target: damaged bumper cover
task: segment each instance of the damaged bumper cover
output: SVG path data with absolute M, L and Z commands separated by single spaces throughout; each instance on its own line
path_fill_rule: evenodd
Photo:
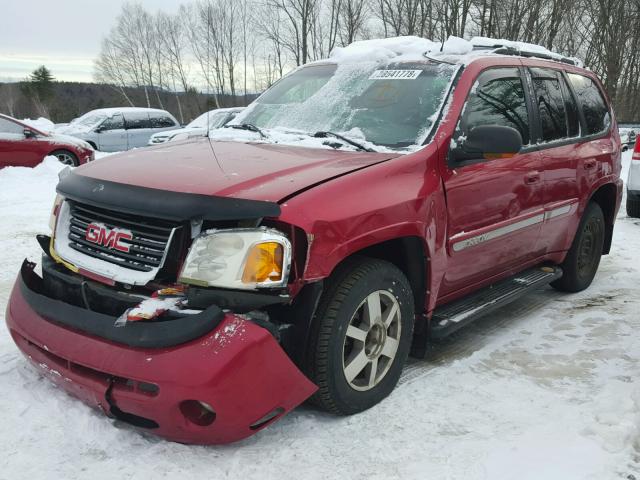
M 163 322 L 140 322 L 123 339 L 116 336 L 133 325 L 114 327 L 116 318 L 90 311 L 46 296 L 39 287 L 43 280 L 33 271 L 33 264 L 25 262 L 14 286 L 7 309 L 6 321 L 14 341 L 28 358 L 61 388 L 111 416 L 173 441 L 202 444 L 223 444 L 246 438 L 286 414 L 314 393 L 317 387 L 301 373 L 267 330 L 251 322 L 213 307 L 192 318 L 185 317 Z M 189 335 L 175 329 L 182 321 Z M 158 338 L 164 338 L 164 344 L 151 347 Z

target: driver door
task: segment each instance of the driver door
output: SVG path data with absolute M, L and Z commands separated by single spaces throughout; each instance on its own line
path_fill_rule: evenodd
M 41 162 L 45 154 L 43 150 L 42 145 L 35 136 L 27 138 L 23 131 L 28 130 L 25 126 L 0 116 L 0 168 L 7 166 L 19 166 L 32 167 Z
M 441 293 L 445 295 L 482 283 L 507 271 L 516 271 L 539 254 L 539 239 L 544 218 L 543 187 L 543 170 L 540 155 L 530 147 L 532 113 L 525 94 L 525 82 L 518 67 L 488 69 L 481 73 L 469 95 L 453 136 L 451 148 L 460 146 L 474 127 L 482 125 L 496 125 L 512 127 L 521 132 L 524 148 L 511 158 L 474 159 L 457 162 L 450 154 L 444 177 L 448 217 L 448 235 L 447 244 L 449 260 Z
M 128 150 L 127 133 L 125 126 L 124 119 L 122 114 L 118 113 L 110 117 L 103 121 L 99 128 L 100 132 L 98 134 L 98 146 L 99 150 L 107 152 L 114 152 Z

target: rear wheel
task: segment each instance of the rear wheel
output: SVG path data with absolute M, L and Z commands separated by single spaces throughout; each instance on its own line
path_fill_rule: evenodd
M 331 277 L 329 286 L 319 304 L 311 334 L 305 369 L 311 380 L 319 386 L 319 390 L 310 401 L 322 408 L 333 413 L 344 415 L 352 414 L 368 409 L 389 395 L 397 383 L 410 349 L 413 327 L 414 308 L 412 291 L 404 274 L 392 264 L 385 261 L 361 258 L 350 262 L 343 266 Z
M 640 197 L 633 198 L 627 193 L 626 209 L 628 217 L 635 218 L 640 218 Z
M 78 159 L 75 154 L 67 150 L 58 150 L 51 153 L 50 155 L 56 157 L 62 164 L 75 167 L 79 165 Z
M 564 261 L 561 265 L 563 272 L 563 276 L 551 284 L 556 289 L 567 292 L 578 292 L 584 290 L 591 284 L 599 265 L 603 249 L 605 234 L 604 214 L 598 204 L 591 202 L 585 210 L 572 245 Z

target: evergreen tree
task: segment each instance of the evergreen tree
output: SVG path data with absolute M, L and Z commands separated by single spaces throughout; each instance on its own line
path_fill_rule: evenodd
M 47 102 L 53 98 L 53 84 L 55 80 L 51 72 L 46 66 L 42 65 L 33 71 L 29 77 L 21 84 L 21 88 L 24 95 L 32 100 L 39 115 L 47 117 L 48 113 Z

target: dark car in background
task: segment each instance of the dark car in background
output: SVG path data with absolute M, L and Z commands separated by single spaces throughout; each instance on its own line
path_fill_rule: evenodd
M 8 166 L 14 166 L 33 167 L 42 162 L 45 157 L 50 155 L 57 157 L 61 163 L 72 166 L 77 166 L 94 160 L 94 150 L 87 142 L 65 135 L 46 133 L 4 114 L 0 114 L 0 168 Z

